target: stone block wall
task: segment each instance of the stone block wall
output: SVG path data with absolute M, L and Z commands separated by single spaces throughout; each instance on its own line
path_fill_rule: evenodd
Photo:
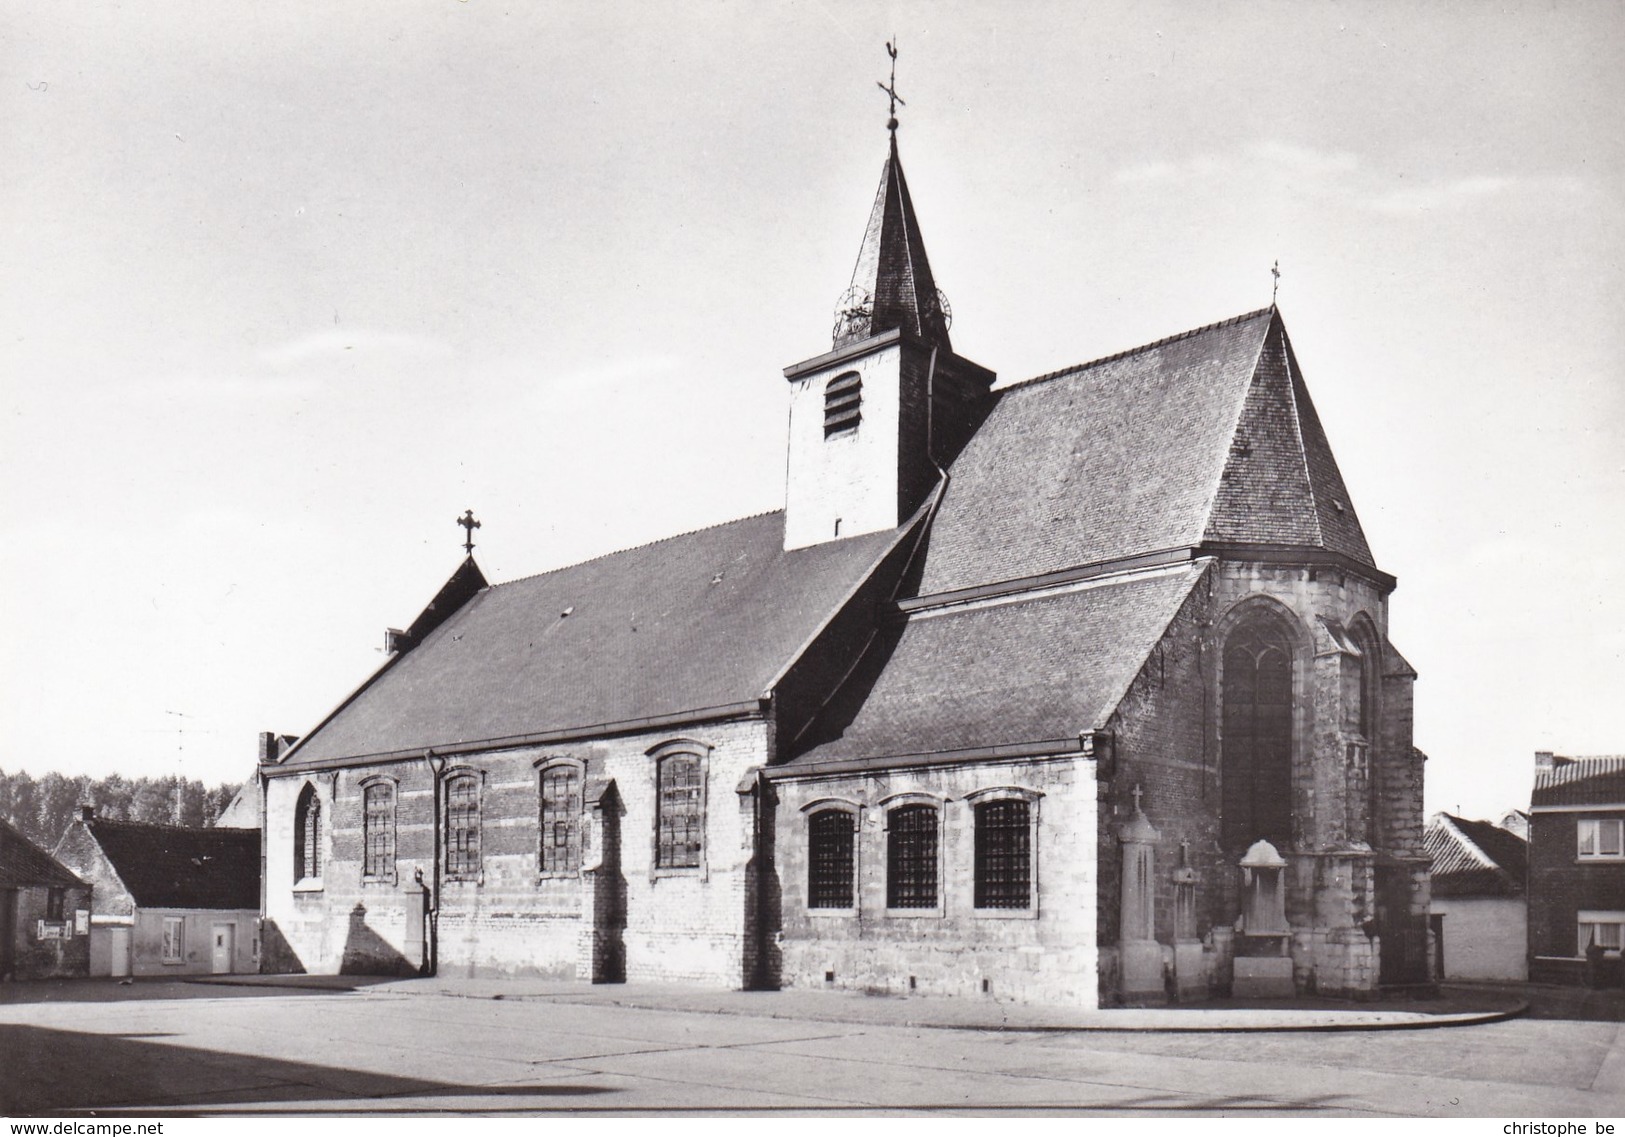
M 49 889 L 45 887 L 21 887 L 15 890 L 16 904 L 12 946 L 13 968 L 12 977 L 19 979 L 63 978 L 88 975 L 90 963 L 90 935 L 76 935 L 75 911 L 92 909 L 92 892 L 90 887 L 63 888 L 63 909 L 65 932 L 61 938 L 44 938 L 39 935 L 39 922 L 46 918 L 49 901 Z
M 912 993 L 1094 1006 L 1096 995 L 1094 764 L 1079 754 L 1060 757 L 776 780 L 773 822 L 782 904 L 779 981 L 786 987 L 855 989 L 896 994 Z M 977 910 L 974 905 L 974 810 L 966 794 L 1011 787 L 1033 794 L 1037 816 L 1035 853 L 1036 906 L 1027 910 Z M 886 910 L 887 800 L 899 794 L 916 794 L 940 802 L 939 909 L 908 913 Z M 833 798 L 857 807 L 859 820 L 855 841 L 856 900 L 853 910 L 821 910 L 808 907 L 807 820 L 811 805 Z

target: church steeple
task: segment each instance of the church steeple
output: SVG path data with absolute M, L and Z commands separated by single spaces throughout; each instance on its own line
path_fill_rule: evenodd
M 893 124 L 888 155 L 849 288 L 837 308 L 833 345 L 836 349 L 898 327 L 928 345 L 950 350 L 948 307 L 933 278 L 918 221 L 901 163 Z
M 886 44 L 893 63 L 892 82 L 878 84 L 891 100 L 889 151 L 850 286 L 837 308 L 831 351 L 785 369 L 791 400 L 787 465 L 785 549 L 797 549 L 897 527 L 910 518 L 945 477 L 944 471 L 986 415 L 994 373 L 953 353 L 948 333 L 951 316 L 933 277 L 898 153 L 896 108 L 904 102 L 895 91 L 895 44 Z

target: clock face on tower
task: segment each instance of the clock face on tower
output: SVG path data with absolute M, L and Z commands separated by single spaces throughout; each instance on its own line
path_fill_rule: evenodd
M 853 285 L 841 296 L 836 306 L 833 329 L 833 339 L 838 342 L 848 338 L 861 338 L 869 334 L 869 322 L 873 308 L 873 299 L 870 293 L 859 285 Z

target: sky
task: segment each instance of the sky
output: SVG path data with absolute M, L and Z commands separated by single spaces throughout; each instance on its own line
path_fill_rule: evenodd
M 236 781 L 251 773 L 259 730 L 301 735 L 380 664 L 384 628 L 408 624 L 462 559 L 462 511 L 478 515 L 476 559 L 495 582 L 783 505 L 786 366 L 825 351 L 886 153 L 885 40 L 897 37 L 900 146 L 937 281 L 951 299 L 955 349 L 1013 382 L 1266 306 L 1279 260 L 1281 312 L 1379 566 L 1398 577 L 1389 635 L 1418 671 L 1415 742 L 1428 753 L 1427 807 L 1489 818 L 1527 802 L 1533 752 L 1625 753 L 1625 264 L 1624 7 L 1616 3 L 683 3 L 10 3 L 0 18 L 0 217 L 8 272 L 0 275 L 1 768 Z

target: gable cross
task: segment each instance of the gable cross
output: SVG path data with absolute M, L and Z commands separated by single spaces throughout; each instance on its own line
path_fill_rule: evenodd
M 1281 273 L 1279 269 L 1279 263 L 1278 259 L 1273 264 L 1271 270 L 1272 280 L 1272 307 L 1276 300 Z
M 894 133 L 898 126 L 898 121 L 895 116 L 896 107 L 907 103 L 895 92 L 895 72 L 897 53 L 895 38 L 886 42 L 886 49 L 891 60 L 890 83 L 881 83 L 877 81 L 877 86 L 889 96 L 889 115 L 887 128 Z
M 1132 792 L 1132 795 L 1135 801 L 1136 814 L 1142 812 L 1141 807 L 1141 799 L 1143 795 L 1143 791 L 1140 785 L 1136 784 Z
M 481 523 L 475 519 L 471 510 L 465 510 L 465 514 L 455 522 L 465 529 L 465 552 L 471 555 L 474 548 L 472 537 L 473 530 L 481 527 Z

